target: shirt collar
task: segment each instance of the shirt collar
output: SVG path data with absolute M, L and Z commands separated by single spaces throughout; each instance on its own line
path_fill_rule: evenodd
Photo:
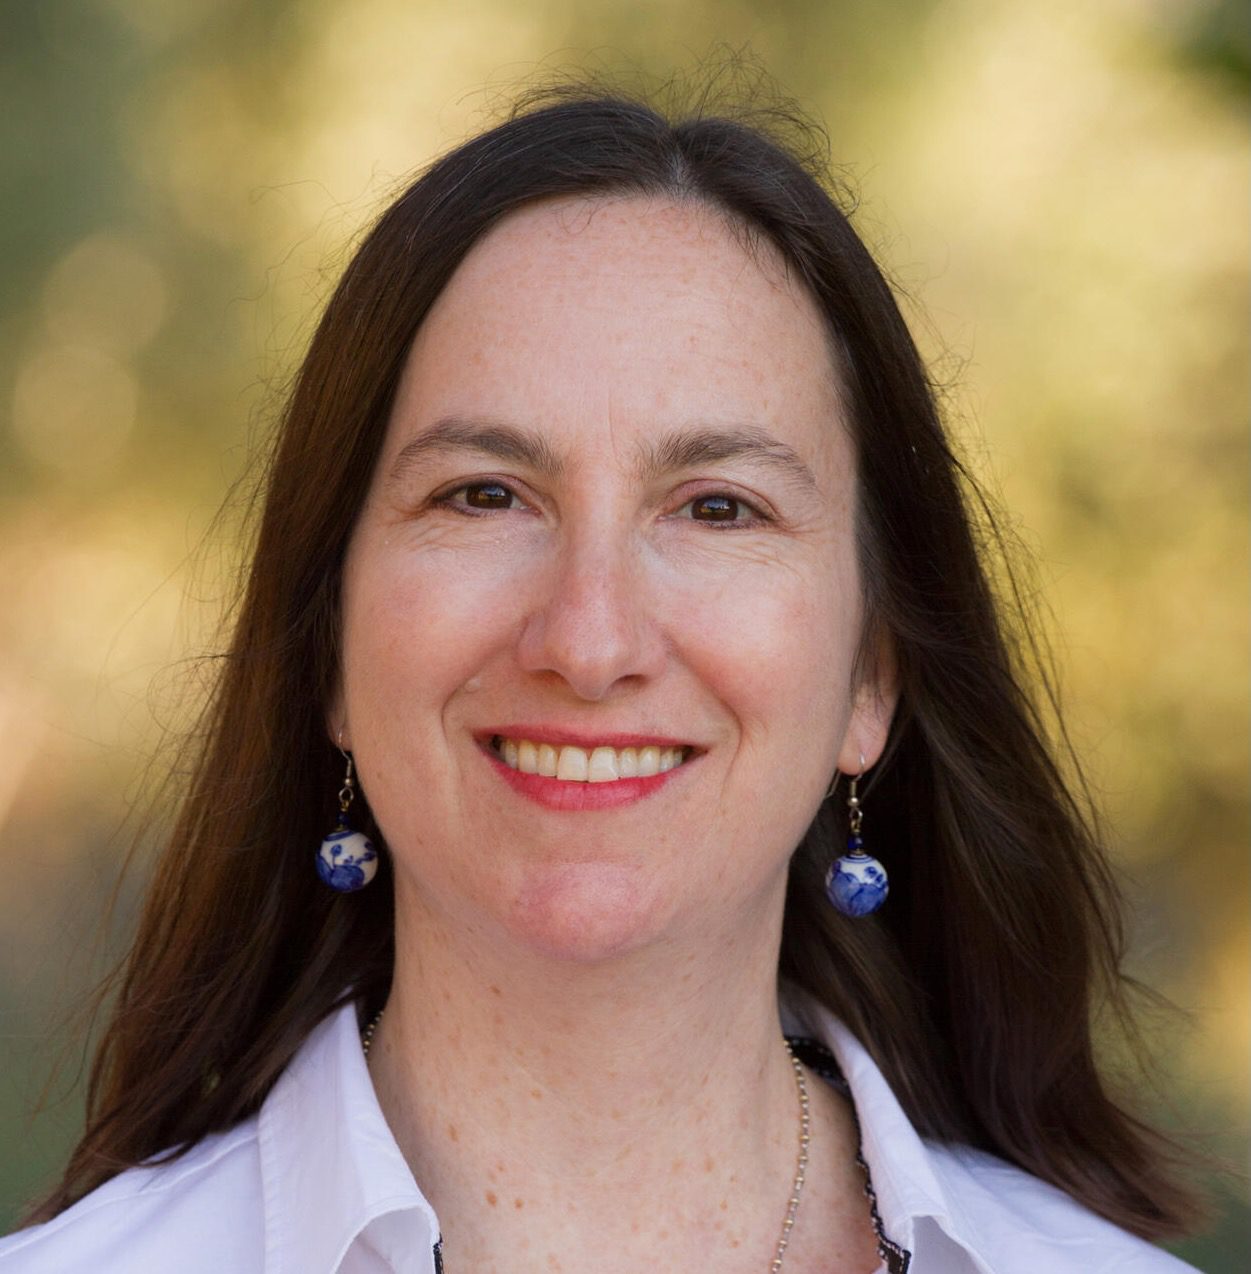
M 964 1210 L 953 1206 L 948 1192 L 942 1187 L 942 1167 L 934 1162 L 937 1149 L 928 1145 L 913 1127 L 879 1069 L 863 1045 L 826 1006 L 793 984 L 783 983 L 780 994 L 784 1030 L 798 1029 L 823 1041 L 836 1058 L 849 1087 L 859 1127 L 862 1154 L 867 1164 L 885 1237 L 912 1253 L 918 1264 L 925 1264 L 916 1251 L 918 1240 L 923 1241 L 923 1229 L 916 1222 L 931 1217 L 940 1229 L 975 1259 L 978 1245 Z
M 360 1241 L 391 1262 L 391 1268 L 434 1274 L 438 1225 L 432 1208 L 419 1190 L 378 1105 L 363 1054 L 354 1004 L 346 1004 L 317 1025 L 266 1099 L 259 1116 L 259 1140 L 264 1207 L 267 1274 L 333 1274 L 354 1242 Z
M 415 1182 L 380 1109 L 362 1051 L 355 1006 L 347 1003 L 316 1026 L 265 1101 L 258 1121 L 265 1217 L 267 1274 L 335 1274 L 352 1244 L 360 1242 L 395 1267 L 433 1274 L 439 1233 L 436 1215 Z M 848 1083 L 859 1124 L 863 1157 L 867 1161 L 885 1236 L 914 1252 L 918 1220 L 929 1217 L 972 1255 L 977 1249 L 964 1209 L 953 1208 L 933 1161 L 934 1152 L 915 1131 L 867 1050 L 827 1007 L 789 982 L 780 989 L 783 1026 L 789 1032 L 799 1030 L 820 1039 L 833 1053 Z

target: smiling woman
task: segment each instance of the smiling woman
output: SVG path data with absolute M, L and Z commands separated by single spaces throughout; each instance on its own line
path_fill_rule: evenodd
M 713 944 L 701 938 L 701 963 L 737 935 L 763 943 L 751 962 L 773 963 L 786 866 L 836 768 L 855 773 L 884 747 L 895 690 L 852 676 L 864 618 L 854 550 L 852 445 L 842 420 L 821 317 L 807 291 L 789 282 L 777 251 L 747 250 L 715 209 L 655 193 L 540 200 L 500 222 L 473 247 L 424 319 L 406 359 L 371 488 L 350 541 L 343 576 L 341 680 L 328 705 L 329 733 L 343 726 L 395 864 L 397 940 L 443 988 L 455 985 L 433 954 L 454 951 L 453 932 L 498 939 L 504 961 L 532 943 L 552 958 L 597 960 L 679 937 L 692 922 L 725 930 Z M 611 810 L 614 820 L 551 819 L 549 811 Z M 381 1044 L 401 1018 L 396 989 Z M 500 779 L 527 801 L 501 800 Z
M 0 1252 L 4 1270 L 597 1270 L 1003 1272 L 1183 1269 L 1144 1240 L 1184 1231 L 1195 1206 L 1170 1169 L 1171 1149 L 1110 1094 L 1094 1059 L 1091 1016 L 1121 1001 L 1116 896 L 1101 855 L 1047 745 L 977 550 L 970 489 L 946 442 L 921 364 L 888 288 L 813 165 L 747 116 L 664 117 L 642 103 L 574 87 L 523 103 L 512 118 L 439 160 L 383 215 L 348 268 L 312 343 L 278 438 L 254 563 L 193 781 L 152 890 L 93 1074 L 88 1125 L 60 1184 Z

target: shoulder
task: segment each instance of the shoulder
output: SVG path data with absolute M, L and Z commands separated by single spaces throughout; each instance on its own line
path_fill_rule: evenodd
M 111 1179 L 48 1222 L 0 1238 L 0 1274 L 120 1274 L 124 1271 L 178 1269 L 180 1274 L 228 1270 L 241 1274 L 261 1268 L 264 1240 L 260 1161 L 255 1118 L 228 1131 L 207 1138 L 178 1159 L 132 1168 Z
M 990 1154 L 963 1147 L 926 1143 L 932 1166 L 951 1212 L 949 1227 L 995 1274 L 1031 1274 L 1044 1269 L 1051 1274 L 1184 1274 L 1194 1268 L 1101 1217 L 1063 1191 Z

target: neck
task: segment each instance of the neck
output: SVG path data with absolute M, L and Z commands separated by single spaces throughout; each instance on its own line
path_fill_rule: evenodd
M 605 1252 L 621 1253 L 622 1268 L 689 1241 L 693 1254 L 725 1247 L 724 1269 L 767 1270 L 778 1239 L 796 1166 L 799 1118 L 795 1080 L 778 1019 L 775 972 L 781 923 L 781 891 L 767 923 L 739 928 L 737 939 L 685 949 L 661 943 L 616 960 L 580 965 L 459 938 L 438 917 L 397 899 L 397 961 L 392 993 L 369 1058 L 380 1101 L 402 1151 L 440 1218 L 450 1262 L 455 1268 L 487 1269 L 493 1262 L 518 1270 L 517 1252 L 529 1247 L 535 1268 L 544 1268 L 545 1250 L 564 1252 L 568 1267 L 609 1270 Z

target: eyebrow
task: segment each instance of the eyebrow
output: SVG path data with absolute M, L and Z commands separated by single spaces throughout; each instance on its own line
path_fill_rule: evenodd
M 564 461 L 540 434 L 502 423 L 453 417 L 439 420 L 430 428 L 406 443 L 397 454 L 390 467 L 388 481 L 396 484 L 427 457 L 457 451 L 478 451 L 515 463 L 519 463 L 550 477 L 558 477 L 564 470 Z
M 648 480 L 674 470 L 694 468 L 727 460 L 745 460 L 770 467 L 813 493 L 819 492 L 819 486 L 811 469 L 795 450 L 759 427 L 749 426 L 703 427 L 691 430 L 675 430 L 648 444 L 642 456 L 638 471 L 640 478 Z
M 794 449 L 756 426 L 703 427 L 673 430 L 644 444 L 635 470 L 639 480 L 650 481 L 671 472 L 731 460 L 745 460 L 770 467 L 814 494 L 820 489 L 812 470 Z M 426 457 L 458 451 L 478 451 L 514 463 L 522 464 L 548 477 L 559 477 L 566 469 L 565 461 L 540 433 L 500 422 L 446 416 L 405 444 L 390 465 L 388 482 L 399 483 L 413 468 L 418 468 Z

